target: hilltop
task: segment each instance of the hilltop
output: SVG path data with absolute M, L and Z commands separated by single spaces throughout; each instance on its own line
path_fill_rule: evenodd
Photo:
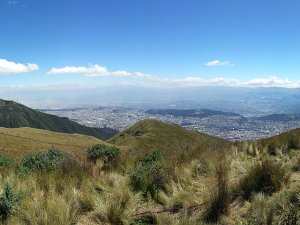
M 134 160 L 154 150 L 160 150 L 168 158 L 175 158 L 190 154 L 194 154 L 193 151 L 199 152 L 206 148 L 219 148 L 231 143 L 220 138 L 214 137 L 194 131 L 190 131 L 175 124 L 161 122 L 157 120 L 149 120 L 141 121 L 124 131 L 114 136 L 106 142 L 100 140 L 94 137 L 77 134 L 71 134 L 55 132 L 39 129 L 25 127 L 21 128 L 0 128 L 0 155 L 6 155 L 18 159 L 29 151 L 42 151 L 52 147 L 57 148 L 72 154 L 76 154 L 80 158 L 85 155 L 85 150 L 93 145 L 98 143 L 107 144 L 112 144 L 117 146 L 124 150 L 124 155 L 130 153 L 127 158 L 134 156 L 132 159 Z M 128 153 L 126 150 L 130 150 Z
M 139 122 L 108 140 L 109 143 L 114 144 L 118 146 L 123 146 L 129 149 L 136 155 L 142 155 L 156 149 L 161 151 L 168 157 L 178 156 L 182 154 L 186 154 L 190 150 L 196 146 L 203 148 L 210 148 L 218 146 L 219 147 L 223 145 L 225 147 L 229 142 L 222 139 L 204 134 L 194 131 L 188 130 L 176 124 L 170 123 L 166 123 L 156 120 L 151 119 L 147 119 Z
M 77 123 L 66 118 L 62 118 L 57 116 L 51 115 L 37 111 L 18 103 L 11 101 L 0 100 L 0 127 L 13 128 L 24 127 L 28 127 L 47 130 L 51 131 L 67 133 L 75 133 L 87 135 L 96 137 L 103 140 L 107 139 L 111 137 L 118 132 L 108 128 L 92 128 L 81 125 Z
M 85 158 L 85 152 L 90 146 L 97 144 L 103 144 L 104 142 L 94 137 L 76 134 L 67 134 L 31 128 L 0 128 L 0 155 L 8 156 L 18 160 L 23 156 L 29 152 L 44 151 L 48 149 L 53 147 L 80 158 Z

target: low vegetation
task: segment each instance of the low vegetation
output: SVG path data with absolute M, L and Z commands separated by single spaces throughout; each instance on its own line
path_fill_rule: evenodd
M 96 164 L 97 160 L 101 160 L 103 163 L 105 167 L 109 168 L 116 167 L 117 165 L 120 154 L 120 149 L 114 146 L 109 146 L 102 144 L 97 144 L 88 149 L 86 153 L 87 157 L 88 160 L 94 162 L 92 163 Z
M 155 134 L 149 131 L 148 127 L 156 131 L 154 122 L 146 120 L 146 124 L 140 123 L 134 133 L 124 133 L 109 144 L 102 142 L 91 142 L 84 150 L 74 151 L 51 147 L 34 151 L 22 151 L 16 159 L 5 150 L 0 158 L 0 223 L 10 225 L 23 225 L 57 224 L 68 225 L 99 224 L 108 225 L 207 225 L 211 224 L 246 225 L 254 224 L 295 225 L 300 223 L 300 150 L 297 145 L 298 135 L 284 134 L 287 139 L 280 136 L 269 139 L 239 143 L 232 143 L 199 135 L 200 141 L 191 142 L 189 137 L 185 144 L 194 143 L 187 147 L 178 147 L 170 157 L 171 148 L 165 148 L 167 141 L 162 144 L 153 144 Z M 116 144 L 130 139 L 134 146 L 120 146 Z M 139 153 L 137 146 L 147 146 L 147 150 L 143 149 Z M 179 134 L 168 133 L 170 140 Z M 167 125 L 158 123 L 167 131 Z M 209 145 L 202 144 L 205 139 Z M 185 142 L 183 137 L 180 142 Z M 274 151 L 270 151 L 271 146 Z
M 156 198 L 158 191 L 162 190 L 166 190 L 166 185 L 170 179 L 170 175 L 172 171 L 172 168 L 168 166 L 166 161 L 165 161 L 164 157 L 160 151 L 154 151 L 151 153 L 147 154 L 139 161 L 137 166 L 130 178 L 131 178 L 131 185 L 135 191 L 140 191 L 146 196 L 151 196 L 152 198 Z

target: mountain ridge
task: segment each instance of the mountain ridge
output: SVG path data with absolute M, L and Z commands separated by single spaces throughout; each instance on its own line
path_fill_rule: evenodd
M 50 131 L 60 132 L 65 133 L 76 133 L 93 136 L 103 140 L 107 139 L 118 133 L 114 130 L 109 128 L 95 128 L 87 127 L 70 120 L 67 118 L 63 118 L 56 116 L 40 112 L 18 103 L 11 101 L 7 101 L 0 99 L 0 127 L 12 128 L 27 127 L 42 129 Z

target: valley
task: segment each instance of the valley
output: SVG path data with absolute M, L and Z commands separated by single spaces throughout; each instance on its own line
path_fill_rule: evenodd
M 229 140 L 244 140 L 257 139 L 269 137 L 300 127 L 300 118 L 296 116 L 297 114 L 292 114 L 295 116 L 288 116 L 288 114 L 282 114 L 257 117 L 247 117 L 234 113 L 226 113 L 219 111 L 207 111 L 204 113 L 195 113 L 194 115 L 185 110 L 176 110 L 174 115 L 174 111 L 158 110 L 143 110 L 127 108 L 114 107 L 88 107 L 90 108 L 69 109 L 43 110 L 44 112 L 62 117 L 66 117 L 83 125 L 91 127 L 103 128 L 105 127 L 120 131 L 122 131 L 139 121 L 146 119 L 155 119 L 165 122 L 169 122 L 177 124 L 188 129 L 197 131 Z

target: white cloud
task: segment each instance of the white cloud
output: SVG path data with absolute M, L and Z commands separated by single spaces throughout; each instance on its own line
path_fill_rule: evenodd
M 106 67 L 100 66 L 96 64 L 95 65 L 91 65 L 88 67 L 80 67 L 68 66 L 60 68 L 52 68 L 47 74 L 51 75 L 58 74 L 82 74 L 86 76 L 108 76 L 109 74 L 108 69 L 107 71 Z
M 120 71 L 111 72 L 110 75 L 116 77 L 125 77 L 132 76 L 132 73 L 126 71 L 118 70 Z
M 65 74 L 79 74 L 91 77 L 102 76 L 122 77 L 129 77 L 134 75 L 136 75 L 132 73 L 127 71 L 122 70 L 118 70 L 113 72 L 107 71 L 109 70 L 105 67 L 97 65 L 99 64 L 95 64 L 87 67 L 81 67 L 83 66 L 77 67 L 71 66 L 67 66 L 60 68 L 53 68 L 49 71 L 47 73 L 48 75 Z
M 152 75 L 143 73 L 141 72 L 134 72 L 134 76 L 142 78 L 143 77 L 152 77 Z
M 5 59 L 0 59 L 0 74 L 11 74 L 22 73 L 26 73 L 30 72 L 37 71 L 39 68 L 37 64 L 27 63 L 26 65 L 24 64 L 12 62 Z
M 137 77 L 135 78 L 151 77 L 152 75 L 139 72 L 130 72 L 123 70 L 119 70 L 111 72 L 105 67 L 96 64 L 92 65 L 87 66 L 89 67 L 78 66 L 80 67 L 71 66 L 67 66 L 60 68 L 53 68 L 49 71 L 47 73 L 48 75 L 69 74 L 80 74 L 86 76 L 94 77 L 99 76 L 123 77 Z
M 261 78 L 253 79 L 247 82 L 246 85 L 249 86 L 267 87 L 282 87 L 295 88 L 300 87 L 300 81 L 291 81 L 285 78 L 286 79 L 281 79 L 275 76 L 273 76 L 269 78 Z
M 229 61 L 211 60 L 213 61 L 206 62 L 208 63 L 204 64 L 209 67 L 224 66 L 233 66 L 234 64 Z
M 207 79 L 196 76 L 191 76 L 180 78 L 168 78 L 152 76 L 137 82 L 135 83 L 141 86 L 164 87 L 170 88 L 183 87 L 200 87 L 205 86 L 240 87 L 250 88 L 257 87 L 270 87 L 293 88 L 300 88 L 300 80 L 296 81 L 292 81 L 287 79 L 281 79 L 274 76 L 269 78 L 262 78 L 254 79 L 247 81 L 241 81 L 237 79 L 228 78 L 224 78 L 220 77 Z

